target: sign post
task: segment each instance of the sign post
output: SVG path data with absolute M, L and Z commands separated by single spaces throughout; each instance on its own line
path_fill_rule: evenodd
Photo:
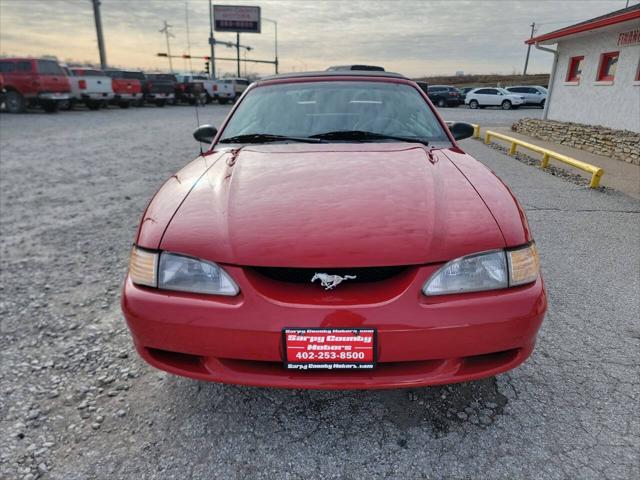
M 236 32 L 237 76 L 240 77 L 240 33 L 261 33 L 261 12 L 260 7 L 254 6 L 213 5 L 213 18 L 214 30 L 218 32 Z

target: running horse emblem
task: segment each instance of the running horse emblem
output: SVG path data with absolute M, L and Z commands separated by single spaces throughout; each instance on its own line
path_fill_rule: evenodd
M 334 289 L 339 284 L 346 280 L 352 280 L 358 277 L 354 275 L 347 275 L 343 276 L 337 275 L 332 275 L 325 273 L 315 273 L 311 280 L 312 284 L 316 280 L 320 280 L 321 286 L 328 290 Z

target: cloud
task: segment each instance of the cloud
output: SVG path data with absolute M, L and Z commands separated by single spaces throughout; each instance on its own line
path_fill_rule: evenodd
M 354 62 L 378 64 L 412 76 L 428 74 L 451 74 L 460 69 L 468 73 L 509 73 L 521 70 L 526 50 L 523 42 L 529 33 L 529 24 L 533 21 L 540 24 L 540 32 L 548 31 L 624 7 L 624 0 L 530 1 L 481 1 L 449 0 L 445 1 L 383 0 L 319 1 L 285 0 L 260 1 L 216 0 L 215 3 L 261 5 L 262 16 L 278 20 L 279 52 L 281 71 L 325 68 L 330 65 Z M 0 51 L 7 54 L 32 55 L 53 54 L 63 59 L 98 60 L 92 5 L 88 0 L 0 0 Z M 152 69 L 167 69 L 167 61 L 155 55 L 166 50 L 164 36 L 158 32 L 165 20 L 173 26 L 172 54 L 187 53 L 185 2 L 166 0 L 103 0 L 101 9 L 108 61 L 114 65 Z M 188 5 L 191 51 L 193 55 L 208 55 L 209 16 L 205 0 L 189 0 Z M 255 47 L 246 58 L 272 59 L 274 55 L 274 28 L 272 23 L 263 22 L 263 34 L 241 34 L 241 43 Z M 530 62 L 530 72 L 549 71 L 551 56 L 534 50 Z M 273 73 L 270 65 L 249 65 L 249 72 Z M 216 56 L 234 57 L 236 50 L 218 46 Z M 234 72 L 235 63 L 218 61 L 217 66 L 220 71 Z M 221 40 L 234 41 L 235 34 L 215 34 Z M 186 61 L 176 60 L 173 64 L 181 69 L 190 68 Z M 193 60 L 193 68 L 200 70 L 201 60 Z

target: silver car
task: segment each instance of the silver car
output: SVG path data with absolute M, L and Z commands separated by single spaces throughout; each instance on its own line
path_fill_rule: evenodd
M 511 87 L 505 87 L 510 92 L 518 95 L 524 97 L 525 105 L 534 105 L 539 106 L 543 108 L 546 101 L 548 91 L 545 87 L 539 86 L 515 86 Z

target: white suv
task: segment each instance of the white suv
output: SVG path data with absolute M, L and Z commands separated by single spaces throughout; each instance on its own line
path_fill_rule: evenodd
M 534 105 L 539 106 L 543 108 L 547 97 L 548 92 L 547 89 L 541 86 L 515 86 L 511 87 L 508 87 L 505 89 L 514 94 L 524 97 L 525 103 L 527 105 Z
M 525 103 L 524 101 L 524 97 L 514 94 L 503 88 L 492 87 L 490 88 L 477 88 L 467 93 L 464 103 L 473 109 L 482 108 L 490 106 L 498 106 L 505 110 L 509 110 L 512 108 L 517 108 Z

